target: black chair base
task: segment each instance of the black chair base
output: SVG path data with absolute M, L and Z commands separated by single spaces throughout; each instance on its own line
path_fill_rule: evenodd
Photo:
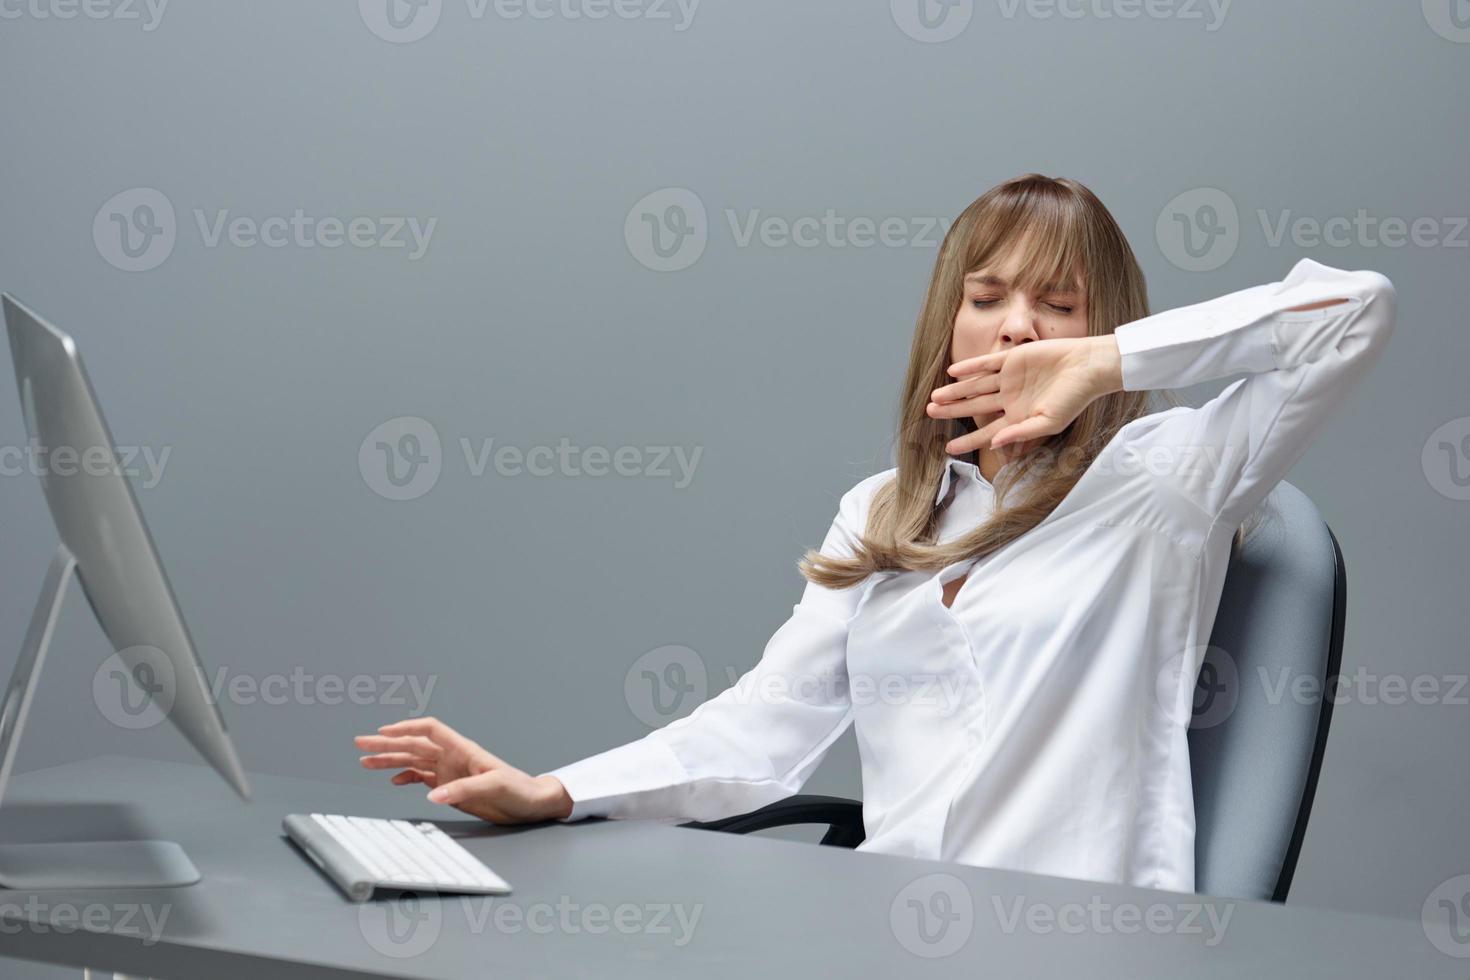
M 841 798 L 815 795 L 797 795 L 748 813 L 706 822 L 692 822 L 678 825 L 682 827 L 729 833 L 744 834 L 786 826 L 814 824 L 825 824 L 829 826 L 820 844 L 851 849 L 862 843 L 865 837 L 861 803 Z

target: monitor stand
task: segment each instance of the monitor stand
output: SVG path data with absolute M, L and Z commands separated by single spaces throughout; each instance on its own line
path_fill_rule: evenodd
M 0 887 L 17 890 L 179 887 L 199 882 L 201 875 L 184 852 L 176 843 L 154 840 L 70 843 L 0 844 Z M 51 562 L 0 712 L 0 798 L 12 770 L 19 741 L 66 590 L 76 568 L 76 558 L 61 544 Z

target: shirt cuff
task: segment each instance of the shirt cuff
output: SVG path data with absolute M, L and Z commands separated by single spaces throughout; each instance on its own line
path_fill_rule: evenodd
M 541 774 L 557 777 L 573 801 L 572 811 L 560 822 L 571 822 L 591 817 L 638 816 L 628 804 L 634 795 L 686 785 L 691 778 L 670 747 L 662 739 L 645 737 Z

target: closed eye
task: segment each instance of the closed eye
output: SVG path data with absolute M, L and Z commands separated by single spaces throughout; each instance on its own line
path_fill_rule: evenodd
M 984 310 L 993 307 L 999 300 L 990 299 L 992 300 L 977 299 L 972 301 L 972 304 L 975 308 Z M 1075 307 L 1051 303 L 1046 304 L 1061 315 L 1069 315 L 1074 312 Z

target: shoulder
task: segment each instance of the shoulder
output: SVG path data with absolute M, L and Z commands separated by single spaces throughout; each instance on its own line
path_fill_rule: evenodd
M 898 473 L 898 467 L 891 467 L 862 479 L 843 494 L 842 501 L 844 505 L 854 505 L 866 510 L 881 489 L 896 477 Z
M 865 524 L 873 501 L 880 490 L 897 476 L 898 468 L 892 467 L 863 478 L 842 494 L 838 509 L 838 519 L 856 528 L 862 528 Z

